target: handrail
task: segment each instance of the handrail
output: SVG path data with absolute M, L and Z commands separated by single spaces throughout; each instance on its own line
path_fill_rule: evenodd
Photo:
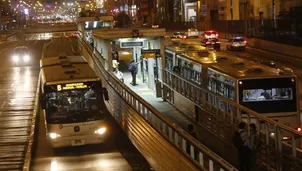
M 163 116 L 160 112 L 147 102 L 135 93 L 129 88 L 118 80 L 113 74 L 105 70 L 103 65 L 101 61 L 98 60 L 102 57 L 99 54 L 91 52 L 91 49 L 85 40 L 80 40 L 81 43 L 90 53 L 91 54 L 95 64 L 99 65 L 98 68 L 101 72 L 106 80 L 112 87 L 115 82 L 115 86 L 117 86 L 124 90 L 128 93 L 135 99 L 143 105 L 144 107 L 158 118 L 170 128 L 175 131 L 177 135 L 181 138 L 183 137 L 184 144 L 182 145 L 186 144 L 186 140 L 190 144 L 191 150 L 190 158 L 193 162 L 197 162 L 194 158 L 194 154 L 192 154 L 192 148 L 199 151 L 199 156 L 203 156 L 199 159 L 199 167 L 201 166 L 203 167 L 204 160 L 203 155 L 205 155 L 209 157 L 216 160 L 212 161 L 212 160 L 208 161 L 211 163 L 213 170 L 213 162 L 214 162 L 221 166 L 223 170 L 230 170 L 236 171 L 236 169 L 231 165 L 225 161 L 225 160 L 214 153 L 205 146 L 199 142 L 178 126 Z M 171 144 L 179 150 L 186 155 L 188 155 L 188 154 L 184 152 L 184 147 L 177 143 L 177 144 L 172 140 L 168 137 L 162 134 Z M 157 127 L 151 123 L 148 119 L 144 118 L 147 122 L 155 128 Z M 117 92 L 119 92 L 118 89 Z
M 292 133 L 302 138 L 302 133 L 290 127 L 288 127 L 273 120 L 252 110 L 246 107 L 236 103 L 233 101 L 227 98 L 214 93 L 208 90 L 198 87 L 199 88 L 203 90 L 205 92 L 213 96 L 218 96 L 220 100 L 224 101 L 237 107 L 240 108 L 246 112 L 253 115 L 254 116 L 271 124 L 275 125 L 280 128 Z M 184 81 L 189 82 L 188 80 L 187 80 L 183 78 L 178 75 L 171 72 L 167 69 L 163 69 L 167 72 L 170 72 L 170 74 Z M 170 86 L 166 84 L 167 83 L 163 83 L 165 84 L 168 86 Z M 195 84 L 191 82 L 190 82 L 191 84 Z M 302 108 L 300 109 L 301 111 L 302 109 Z
M 41 80 L 40 82 L 41 73 L 39 73 L 37 91 L 36 89 L 35 100 L 34 109 L 32 118 L 30 124 L 31 122 L 31 126 L 29 132 L 28 144 L 25 155 L 23 166 L 23 171 L 28 171 L 30 170 L 32 154 L 33 147 L 35 143 L 34 139 L 35 137 L 35 132 L 38 116 L 39 118 L 40 108 L 40 96 L 41 92 L 40 90 Z
M 241 115 L 246 115 L 243 117 L 247 120 L 249 128 L 249 123 L 251 123 L 251 119 L 255 119 L 259 125 L 260 122 L 264 123 L 264 128 L 265 136 L 264 140 L 265 142 L 266 150 L 268 154 L 272 151 L 278 154 L 279 158 L 276 158 L 276 163 L 280 164 L 279 159 L 286 154 L 283 152 L 285 145 L 282 141 L 282 131 L 290 134 L 292 139 L 291 144 L 292 142 L 291 151 L 291 155 L 297 159 L 297 152 L 300 153 L 300 149 L 296 148 L 297 140 L 301 140 L 302 134 L 294 129 L 281 124 L 276 122 L 271 119 L 264 116 L 252 110 L 234 102 L 226 97 L 220 96 L 208 90 L 203 88 L 199 85 L 193 83 L 166 69 L 163 71 L 166 72 L 166 77 L 162 79 L 164 80 L 163 84 L 167 87 L 176 91 L 192 101 L 194 103 L 207 111 L 214 114 L 213 116 L 223 119 L 224 123 L 230 122 L 235 127 L 234 122 L 238 121 L 239 123 L 242 119 Z M 223 104 L 224 109 L 220 109 L 218 103 L 220 100 Z M 272 137 L 268 134 L 271 132 L 275 133 L 275 137 Z M 229 105 L 232 111 L 227 111 L 226 106 Z M 275 150 L 270 149 L 272 143 Z M 270 130 L 270 126 L 273 126 L 273 130 Z M 294 161 L 300 163 L 299 159 Z M 217 103 L 212 103 L 214 99 Z M 272 138 L 276 141 L 271 141 Z M 188 94 L 186 91 L 190 91 Z M 191 91 L 194 91 L 193 95 Z M 201 97 L 195 97 L 199 95 Z M 227 120 L 229 116 L 230 120 Z M 289 149 L 286 153 L 288 154 Z M 257 130 L 260 131 L 260 129 Z

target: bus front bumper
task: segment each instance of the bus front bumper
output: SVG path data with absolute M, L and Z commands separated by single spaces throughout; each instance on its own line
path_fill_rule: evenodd
M 59 137 L 55 139 L 48 139 L 50 145 L 54 148 L 66 147 L 77 146 L 82 146 L 90 144 L 96 144 L 103 143 L 106 139 L 107 138 L 106 134 L 102 135 L 94 134 L 93 135 L 89 135 L 73 136 Z

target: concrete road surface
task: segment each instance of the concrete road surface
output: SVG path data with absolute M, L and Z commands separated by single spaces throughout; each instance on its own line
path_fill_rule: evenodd
M 11 170 L 22 170 L 25 151 L 28 144 L 28 132 L 30 125 L 33 112 L 34 103 L 39 71 L 39 63 L 37 62 L 40 58 L 42 46 L 44 42 L 35 43 L 35 41 L 25 42 L 18 41 L 20 42 L 3 42 L 0 46 L 0 56 L 1 60 L 0 65 L 0 170 L 10 171 Z M 14 47 L 27 44 L 31 53 L 29 63 L 23 66 L 15 65 L 12 60 L 12 55 Z

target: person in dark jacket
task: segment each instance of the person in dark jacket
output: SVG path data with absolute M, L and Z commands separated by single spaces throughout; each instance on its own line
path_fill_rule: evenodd
M 188 124 L 188 132 L 191 136 L 197 140 L 198 140 L 198 135 L 196 131 L 194 130 L 194 126 L 192 124 Z M 188 154 L 191 154 L 191 147 L 187 142 L 187 145 L 186 150 Z M 198 158 L 198 150 L 197 152 L 194 148 L 194 157 L 196 161 Z
M 238 128 L 237 132 L 241 141 L 242 141 L 242 144 L 239 148 L 238 145 L 236 147 L 238 151 L 238 157 L 239 167 L 239 171 L 250 171 L 251 149 L 250 149 L 252 145 L 251 144 L 250 138 L 246 130 L 246 123 L 244 122 L 240 122 L 238 126 Z
M 131 72 L 132 80 L 131 84 L 134 86 L 137 85 L 136 82 L 136 75 L 138 71 L 138 65 L 140 61 L 139 62 L 135 62 L 135 60 L 131 60 L 130 64 L 129 65 L 129 71 Z

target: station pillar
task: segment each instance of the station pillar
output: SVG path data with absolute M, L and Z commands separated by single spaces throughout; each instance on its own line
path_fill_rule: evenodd
M 165 55 L 164 48 L 165 50 L 165 38 L 160 38 L 160 46 L 161 52 L 160 50 L 161 60 L 161 66 L 159 67 L 161 71 L 160 74 L 161 72 L 161 79 L 163 83 L 164 81 L 163 79 L 167 78 L 166 77 L 165 67 L 166 65 L 166 61 L 164 57 Z M 162 85 L 162 95 L 163 101 L 166 101 L 167 97 L 167 87 L 164 85 Z
M 105 69 L 112 72 L 113 71 L 112 62 L 112 44 L 111 40 L 107 39 L 106 41 L 105 39 L 105 46 L 106 48 L 104 49 L 106 54 L 108 55 L 104 56 L 106 60 L 105 61 Z M 106 51 L 107 49 L 107 53 Z

